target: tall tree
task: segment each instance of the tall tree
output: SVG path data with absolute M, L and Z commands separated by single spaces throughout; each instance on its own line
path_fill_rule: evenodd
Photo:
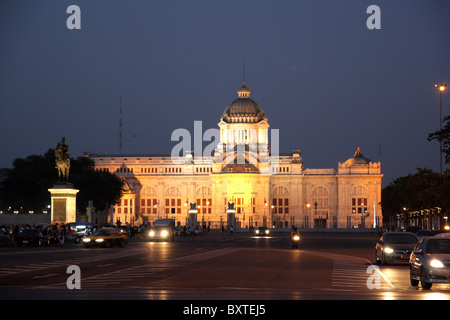
M 446 116 L 444 119 L 444 125 L 442 129 L 443 130 L 436 131 L 428 135 L 428 141 L 437 140 L 439 143 L 442 142 L 442 151 L 445 155 L 445 163 L 450 164 L 450 116 Z
M 80 190 L 77 196 L 77 210 L 80 212 L 84 212 L 87 206 L 89 200 L 93 200 L 95 208 L 100 211 L 106 210 L 109 206 L 117 204 L 121 197 L 123 184 L 122 180 L 112 173 L 105 171 L 94 171 L 94 162 L 90 159 L 85 157 L 81 157 L 72 162 L 71 180 L 76 188 Z

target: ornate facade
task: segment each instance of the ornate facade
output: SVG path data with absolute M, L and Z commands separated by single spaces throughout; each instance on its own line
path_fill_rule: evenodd
M 211 156 L 196 157 L 193 153 L 188 152 L 176 159 L 170 155 L 91 155 L 97 170 L 107 170 L 123 177 L 126 182 L 126 189 L 119 205 L 115 206 L 113 220 L 125 223 L 150 223 L 159 218 L 174 218 L 179 225 L 186 225 L 190 203 L 196 203 L 198 211 L 197 223 L 217 228 L 226 223 L 228 203 L 234 203 L 238 227 L 267 225 L 287 228 L 293 225 L 302 228 L 319 227 L 323 228 L 374 227 L 382 223 L 381 200 L 381 164 L 365 158 L 359 148 L 351 158 L 338 164 L 338 168 L 322 169 L 304 168 L 301 152 L 297 150 L 287 154 L 270 152 L 268 119 L 260 105 L 250 98 L 250 91 L 245 84 L 238 90 L 238 97 L 224 110 L 219 123 L 219 142 Z

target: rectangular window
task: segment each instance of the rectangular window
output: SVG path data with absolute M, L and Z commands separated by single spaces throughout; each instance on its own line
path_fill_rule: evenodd
M 182 212 L 182 205 L 181 198 L 170 198 L 166 199 L 165 200 L 166 207 L 165 210 L 166 214 L 181 214 Z
M 272 213 L 275 214 L 283 215 L 284 216 L 289 213 L 289 199 L 287 198 L 273 198 L 272 201 Z
M 141 203 L 140 211 L 141 213 L 146 214 L 157 214 L 157 206 L 158 200 L 156 199 L 147 198 L 145 199 L 141 199 L 140 205 Z M 132 213 L 132 206 L 130 210 L 130 213 Z
M 352 213 L 362 214 L 363 213 L 368 213 L 368 198 L 352 198 Z

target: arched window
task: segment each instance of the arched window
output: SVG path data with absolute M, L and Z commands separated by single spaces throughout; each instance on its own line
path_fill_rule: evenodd
M 158 200 L 157 194 L 155 188 L 151 187 L 146 187 L 142 189 L 141 193 L 140 208 L 140 212 L 143 214 L 157 214 Z
M 352 199 L 352 213 L 359 214 L 367 214 L 368 212 L 368 192 L 366 187 L 362 186 L 358 185 L 360 186 L 354 186 L 352 189 L 351 195 Z
M 316 205 L 314 204 L 317 203 L 317 208 L 320 209 L 328 209 L 329 203 L 329 194 L 328 189 L 324 186 L 317 186 L 313 188 L 311 193 L 312 197 L 312 205 Z
M 171 215 L 177 214 L 181 214 L 182 210 L 182 206 L 181 193 L 178 187 L 170 187 L 166 189 L 165 196 L 165 213 L 170 219 Z
M 202 186 L 197 189 L 196 194 L 196 202 L 199 213 L 206 214 L 211 214 L 212 212 L 212 191 L 210 187 Z
M 287 188 L 282 186 L 278 186 L 273 189 L 272 196 L 272 203 L 271 207 L 273 215 L 274 214 L 289 214 L 289 192 Z

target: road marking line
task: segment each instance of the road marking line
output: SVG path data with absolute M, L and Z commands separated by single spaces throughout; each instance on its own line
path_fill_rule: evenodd
M 45 275 L 41 276 L 35 276 L 31 279 L 33 280 L 34 279 L 39 279 L 51 277 L 59 274 L 55 273 L 52 273 L 50 274 Z

